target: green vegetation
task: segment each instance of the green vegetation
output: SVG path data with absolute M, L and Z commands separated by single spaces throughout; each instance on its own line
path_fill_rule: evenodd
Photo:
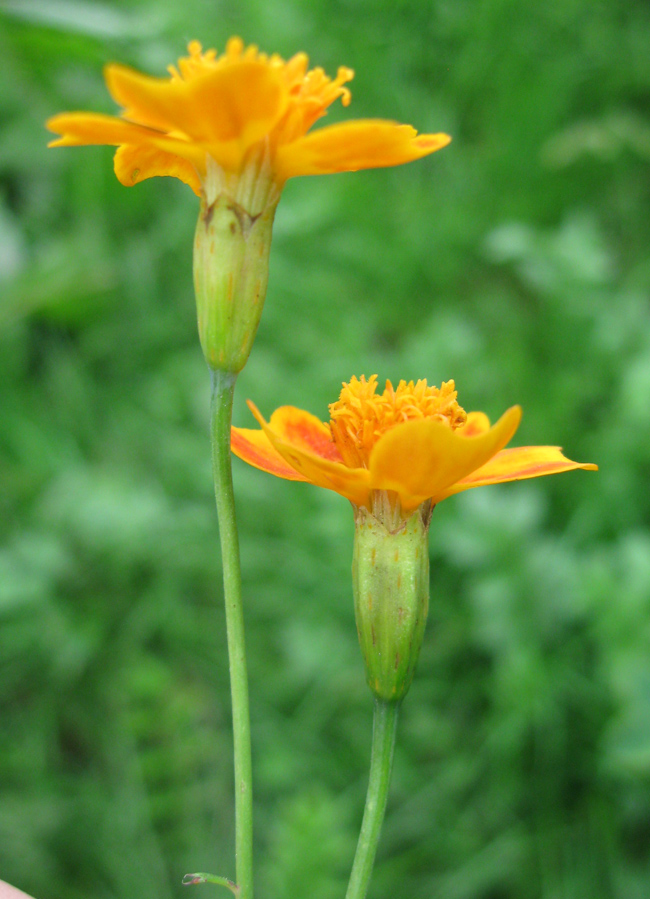
M 643 3 L 377 0 L 251 0 L 244 4 L 190 0 L 4 0 L 0 22 L 0 529 L 0 876 L 41 899 L 165 899 L 187 895 L 180 879 L 189 870 L 234 875 L 231 736 L 228 676 L 208 433 L 210 384 L 196 334 L 190 253 L 198 201 L 182 183 L 160 178 L 126 190 L 113 178 L 110 148 L 46 150 L 45 117 L 65 109 L 114 110 L 100 77 L 102 64 L 115 59 L 159 75 L 194 36 L 220 49 L 232 32 L 286 57 L 303 48 L 331 74 L 340 63 L 356 69 L 352 107 L 329 118 L 381 116 L 454 135 L 451 147 L 408 167 L 289 182 L 278 210 L 267 303 L 254 351 L 238 385 L 235 423 L 253 426 L 243 399 L 252 397 L 265 415 L 287 402 L 321 415 L 351 374 L 456 380 L 461 404 L 496 416 L 516 401 L 526 413 L 515 443 L 561 443 L 572 459 L 598 462 L 601 470 L 471 491 L 436 508 L 431 527 L 432 608 L 417 675 L 402 710 L 388 812 L 369 897 L 379 899 L 646 899 L 650 882 L 650 492 L 650 253 L 650 10 Z M 366 792 L 372 708 L 355 632 L 351 589 L 352 521 L 348 503 L 327 491 L 280 481 L 236 462 L 253 723 L 258 895 L 261 899 L 338 899 L 344 895 Z

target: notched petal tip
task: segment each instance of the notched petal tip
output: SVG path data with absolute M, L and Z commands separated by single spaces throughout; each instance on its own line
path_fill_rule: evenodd
M 370 119 L 351 121 L 328 126 L 306 135 L 291 143 L 278 148 L 276 164 L 283 179 L 301 175 L 324 174 L 394 166 L 417 160 L 445 146 L 451 139 L 446 135 L 418 135 L 416 129 L 411 126 L 387 120 Z
M 45 123 L 45 128 L 51 132 L 57 134 L 61 134 L 60 130 L 57 126 L 57 122 L 60 118 L 60 114 L 57 114 L 48 118 Z
M 76 145 L 77 141 L 73 135 L 69 134 L 70 127 L 74 128 L 79 116 L 84 116 L 84 113 L 74 112 L 68 112 L 55 115 L 47 119 L 45 123 L 45 128 L 49 131 L 59 136 L 48 142 L 47 147 L 66 146 Z
M 554 446 L 527 446 L 503 449 L 483 465 L 450 487 L 445 493 L 444 497 L 476 487 L 527 479 L 581 469 L 591 471 L 599 470 L 595 463 L 577 463 L 564 456 L 560 447 Z

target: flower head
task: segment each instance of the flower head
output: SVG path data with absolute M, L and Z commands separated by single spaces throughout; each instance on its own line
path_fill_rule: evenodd
M 169 68 L 169 78 L 153 78 L 116 63 L 106 66 L 105 77 L 110 94 L 123 109 L 119 117 L 79 111 L 52 116 L 46 127 L 60 135 L 50 146 L 105 144 L 117 146 L 113 165 L 119 181 L 128 187 L 153 176 L 171 175 L 187 183 L 202 201 L 194 242 L 194 276 L 199 334 L 206 362 L 212 369 L 239 372 L 247 361 L 261 316 L 267 289 L 269 256 L 274 215 L 285 181 L 292 176 L 340 172 L 401 164 L 428 155 L 450 142 L 445 134 L 420 135 L 410 126 L 383 120 L 357 120 L 306 133 L 338 97 L 346 107 L 352 98 L 346 84 L 353 76 L 352 70 L 342 66 L 333 80 L 320 68 L 308 70 L 308 56 L 300 52 L 286 62 L 276 54 L 268 56 L 233 36 L 220 57 L 214 49 L 204 52 L 198 40 L 188 44 L 189 55 Z
M 541 476 L 579 468 L 594 470 L 598 467 L 589 463 L 576 463 L 564 457 L 559 447 L 524 447 L 504 449 L 516 431 L 521 417 L 521 408 L 513 405 L 492 427 L 484 412 L 465 412 L 457 403 L 454 381 L 444 382 L 440 388 L 428 386 L 426 380 L 400 382 L 395 389 L 389 380 L 380 394 L 375 374 L 370 379 L 353 377 L 343 388 L 338 401 L 330 405 L 330 424 L 325 424 L 307 412 L 288 406 L 277 409 L 267 423 L 253 404 L 248 403 L 263 430 L 232 428 L 232 451 L 249 464 L 285 479 L 305 481 L 339 492 L 356 506 L 376 513 L 387 504 L 405 518 L 429 500 L 433 505 L 456 493 L 479 486 Z
M 119 181 L 128 186 L 157 175 L 171 175 L 187 183 L 199 196 L 212 160 L 227 174 L 241 174 L 252 157 L 264 156 L 274 183 L 280 187 L 289 177 L 396 165 L 423 157 L 446 145 L 450 139 L 446 134 L 420 135 L 410 126 L 383 120 L 356 120 L 306 133 L 339 96 L 346 107 L 352 98 L 346 84 L 353 76 L 353 70 L 342 66 L 333 80 L 320 67 L 308 71 L 308 56 L 300 52 L 286 62 L 276 54 L 269 56 L 233 37 L 227 43 L 225 53 L 219 57 L 214 49 L 204 52 L 198 40 L 188 44 L 189 56 L 180 58 L 166 79 L 151 77 L 116 63 L 106 66 L 105 77 L 110 94 L 123 109 L 120 117 L 84 112 L 63 113 L 48 120 L 47 127 L 61 136 L 49 146 L 101 144 L 116 145 L 115 170 Z
M 370 379 L 353 377 L 342 389 L 339 400 L 330 405 L 329 425 L 294 407 L 280 407 L 267 423 L 253 404 L 249 404 L 262 430 L 232 429 L 232 452 L 253 466 L 286 479 L 306 481 L 335 491 L 350 499 L 356 509 L 352 573 L 356 624 L 369 686 L 375 696 L 386 702 L 400 702 L 412 682 L 424 633 L 429 601 L 429 558 L 426 542 L 433 505 L 457 492 L 482 485 L 527 478 L 579 468 L 596 469 L 594 464 L 575 463 L 565 458 L 558 447 L 527 447 L 503 449 L 518 428 L 522 410 L 512 406 L 492 428 L 486 415 L 480 412 L 467 413 L 459 406 L 453 380 L 437 388 L 423 380 L 399 383 L 395 389 L 389 380 L 380 394 L 375 374 Z

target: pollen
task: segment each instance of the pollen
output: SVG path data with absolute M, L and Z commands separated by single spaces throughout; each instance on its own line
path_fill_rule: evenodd
M 467 415 L 457 402 L 457 394 L 453 380 L 443 382 L 440 388 L 428 385 L 426 379 L 408 382 L 401 380 L 396 389 L 388 379 L 383 393 L 378 393 L 377 375 L 372 375 L 368 381 L 363 374 L 358 380 L 354 375 L 348 383 L 344 383 L 339 400 L 329 406 L 331 434 L 347 466 L 368 468 L 371 451 L 381 436 L 397 425 L 410 420 L 425 419 L 439 421 L 454 430 L 465 425 Z

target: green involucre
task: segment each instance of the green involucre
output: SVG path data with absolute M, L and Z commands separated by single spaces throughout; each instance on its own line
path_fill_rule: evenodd
M 368 684 L 377 697 L 386 701 L 397 701 L 405 695 L 413 679 L 428 614 L 429 586 L 429 564 L 427 539 L 430 511 L 419 509 L 406 521 L 401 521 L 394 530 L 364 507 L 356 512 L 353 564 L 353 582 L 356 621 L 360 644 L 365 664 Z

